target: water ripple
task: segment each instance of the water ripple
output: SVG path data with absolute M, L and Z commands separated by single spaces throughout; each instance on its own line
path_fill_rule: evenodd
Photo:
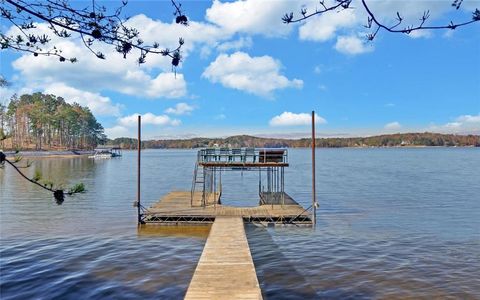
M 317 149 L 317 186 L 320 205 L 316 230 L 301 228 L 247 228 L 247 234 L 262 291 L 267 299 L 480 299 L 480 184 L 480 149 L 436 148 L 432 149 Z M 27 172 L 34 172 L 38 167 L 47 178 L 67 184 L 78 182 L 85 183 L 88 193 L 66 199 L 62 206 L 57 206 L 49 196 L 35 186 L 27 184 L 8 168 L 0 171 L 0 299 L 178 299 L 183 297 L 203 248 L 208 228 L 184 232 L 146 230 L 138 231 L 132 202 L 135 198 L 134 174 L 129 171 L 135 160 L 135 153 L 126 151 L 122 159 L 97 161 L 79 158 L 65 159 L 38 159 Z M 171 190 L 189 190 L 195 155 L 193 150 L 146 150 L 142 162 L 143 177 L 142 193 L 145 206 L 149 205 Z M 291 166 L 286 172 L 286 191 L 304 206 L 309 206 L 311 199 L 309 150 L 292 148 L 289 152 Z M 230 172 L 224 179 L 224 202 L 228 204 L 256 205 L 256 174 Z

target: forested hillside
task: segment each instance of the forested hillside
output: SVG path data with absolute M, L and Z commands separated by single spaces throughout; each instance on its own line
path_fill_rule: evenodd
M 30 150 L 59 149 L 91 149 L 106 139 L 102 125 L 98 122 L 91 112 L 87 107 L 83 107 L 76 103 L 72 104 L 67 103 L 62 97 L 57 97 L 53 95 L 47 95 L 40 93 L 35 93 L 30 95 L 26 94 L 19 97 L 14 96 L 6 107 L 0 104 L 0 148 L 7 149 Z
M 344 138 L 319 138 L 316 142 L 317 147 L 325 147 L 329 148 L 342 147 L 391 147 L 414 146 L 480 146 L 480 136 L 476 135 L 461 135 L 430 133 L 427 132 L 423 133 L 408 133 L 383 135 L 368 137 Z M 264 138 L 242 135 L 225 138 L 202 138 L 167 140 L 148 140 L 142 142 L 142 147 L 147 148 L 192 148 L 221 146 L 236 147 L 288 147 L 292 148 L 299 147 L 311 147 L 311 139 L 307 138 L 299 139 L 284 139 Z M 108 141 L 112 144 L 120 145 L 125 149 L 132 149 L 136 148 L 137 143 L 136 139 L 128 138 L 120 138 Z

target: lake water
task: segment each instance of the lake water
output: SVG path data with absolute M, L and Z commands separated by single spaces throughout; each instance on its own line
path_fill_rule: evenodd
M 268 299 L 392 299 L 425 298 L 480 299 L 480 148 L 397 148 L 393 149 L 317 149 L 317 188 L 320 205 L 317 228 L 262 228 L 247 225 L 247 234 L 264 297 Z M 1 238 L 0 255 L 0 299 L 178 299 L 184 296 L 209 231 L 200 229 L 185 232 L 137 231 L 135 210 L 132 206 L 136 193 L 136 152 L 125 152 L 123 158 L 106 160 L 75 158 L 36 159 L 26 172 L 32 174 L 38 168 L 45 177 L 66 185 L 83 181 L 88 192 L 67 198 L 62 206 L 56 205 L 50 194 L 21 179 L 9 166 L 0 171 Z M 145 150 L 142 157 L 142 193 L 144 205 L 148 206 L 170 191 L 190 189 L 196 152 L 192 150 Z M 289 149 L 290 166 L 286 172 L 286 192 L 304 206 L 311 204 L 310 149 Z M 223 203 L 234 205 L 255 205 L 258 185 L 255 173 L 233 173 L 223 176 Z

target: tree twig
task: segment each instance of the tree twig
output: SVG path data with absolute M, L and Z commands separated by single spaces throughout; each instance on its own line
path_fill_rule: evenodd
M 373 25 L 376 25 L 372 33 L 367 34 L 367 40 L 373 40 L 381 29 L 393 33 L 400 33 L 409 34 L 414 31 L 425 30 L 452 29 L 451 30 L 480 21 L 480 10 L 476 8 L 472 15 L 472 20 L 455 23 L 452 21 L 445 25 L 426 25 L 426 21 L 430 18 L 430 14 L 428 10 L 424 12 L 422 16 L 419 20 L 419 24 L 414 26 L 413 25 L 407 26 L 401 29 L 397 28 L 403 23 L 403 19 L 398 11 L 396 14 L 396 18 L 397 22 L 392 26 L 388 26 L 379 21 L 378 19 L 372 11 L 365 0 L 361 0 L 362 5 L 368 15 L 366 28 L 372 29 Z M 293 12 L 286 14 L 282 17 L 283 22 L 287 24 L 304 21 L 314 16 L 324 14 L 331 11 L 341 11 L 351 8 L 352 0 L 336 0 L 334 5 L 326 6 L 323 0 L 319 2 L 323 8 L 319 10 L 317 9 L 312 13 L 307 13 L 307 10 L 303 8 L 300 12 L 301 17 L 295 18 Z M 454 0 L 452 6 L 459 9 L 463 1 L 464 0 Z
M 6 155 L 2 152 L 0 150 L 0 164 L 8 163 L 11 167 L 13 167 L 15 171 L 20 174 L 20 176 L 24 178 L 26 180 L 50 192 L 52 192 L 56 201 L 59 205 L 63 203 L 64 201 L 65 193 L 63 189 L 56 189 L 50 188 L 45 185 L 40 184 L 39 182 L 28 177 L 20 170 L 18 166 L 16 166 L 14 162 L 12 162 L 6 158 Z M 66 194 L 71 195 L 78 193 L 82 193 L 85 191 L 82 187 L 81 189 L 68 191 Z
M 25 36 L 25 38 L 9 37 L 3 34 L 0 35 L 0 45 L 3 50 L 9 48 L 19 51 L 32 52 L 35 56 L 42 55 L 54 55 L 59 56 L 61 61 L 65 61 L 64 55 L 59 54 L 58 49 L 45 51 L 38 46 L 39 43 L 43 45 L 51 41 L 47 38 L 28 34 L 25 30 L 35 28 L 32 17 L 47 23 L 54 34 L 62 38 L 70 37 L 72 32 L 78 33 L 81 37 L 84 44 L 94 55 L 102 59 L 106 57 L 103 53 L 92 49 L 93 41 L 99 41 L 114 46 L 116 51 L 123 54 L 124 59 L 133 48 L 140 51 L 139 63 L 144 63 L 147 54 L 153 53 L 171 57 L 173 67 L 179 66 L 175 63 L 180 55 L 180 49 L 183 44 L 183 38 L 179 44 L 174 50 L 160 49 L 156 42 L 151 45 L 145 45 L 139 37 L 139 31 L 134 28 L 127 28 L 120 17 L 123 7 L 127 5 L 126 0 L 122 1 L 122 6 L 116 9 L 114 15 L 106 15 L 106 7 L 98 7 L 93 1 L 92 8 L 76 9 L 69 5 L 69 1 L 61 0 L 48 0 L 44 2 L 27 2 L 23 0 L 0 0 L 12 7 L 0 7 L 1 17 L 6 19 L 16 26 Z M 176 22 L 183 25 L 188 25 L 188 20 L 181 10 L 181 5 L 172 0 L 171 2 L 175 9 Z M 74 57 L 70 62 L 77 62 Z M 85 40 L 86 35 L 91 38 Z M 15 22 L 20 20 L 22 24 Z

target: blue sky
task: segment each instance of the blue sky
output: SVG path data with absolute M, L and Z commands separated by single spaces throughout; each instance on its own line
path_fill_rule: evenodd
M 366 17 L 358 1 L 353 2 L 355 9 L 312 18 L 305 23 L 285 25 L 280 21 L 283 14 L 291 11 L 298 12 L 302 5 L 312 10 L 318 1 L 245 1 L 182 1 L 183 7 L 191 22 L 187 28 L 173 23 L 173 9 L 167 1 L 130 1 L 124 14 L 132 17 L 129 22 L 138 28 L 146 42 L 158 41 L 162 47 L 175 47 L 178 36 L 185 39 L 184 58 L 175 78 L 168 59 L 158 56 L 148 56 L 146 65 L 136 65 L 134 54 L 125 60 L 111 49 L 97 46 L 107 54 L 107 61 L 100 61 L 83 48 L 77 39 L 57 41 L 65 53 L 76 56 L 80 61 L 75 64 L 60 63 L 56 59 L 6 51 L 1 52 L 1 74 L 14 84 L 0 92 L 2 101 L 7 102 L 11 94 L 39 91 L 55 94 L 89 107 L 104 126 L 109 137 L 134 136 L 136 115 L 144 115 L 144 134 L 146 138 L 184 138 L 196 136 L 224 136 L 243 134 L 294 138 L 308 135 L 309 126 L 307 113 L 316 110 L 318 134 L 322 136 L 356 136 L 399 132 L 430 131 L 449 133 L 480 133 L 480 23 L 454 30 L 424 31 L 410 35 L 381 32 L 371 44 L 364 42 Z M 380 19 L 391 22 L 397 10 L 409 21 L 417 20 L 426 8 L 431 10 L 431 24 L 445 24 L 452 20 L 469 20 L 474 7 L 480 7 L 480 2 L 465 0 L 462 9 L 456 12 L 446 1 L 369 1 Z M 11 30 L 2 19 L 2 32 Z

